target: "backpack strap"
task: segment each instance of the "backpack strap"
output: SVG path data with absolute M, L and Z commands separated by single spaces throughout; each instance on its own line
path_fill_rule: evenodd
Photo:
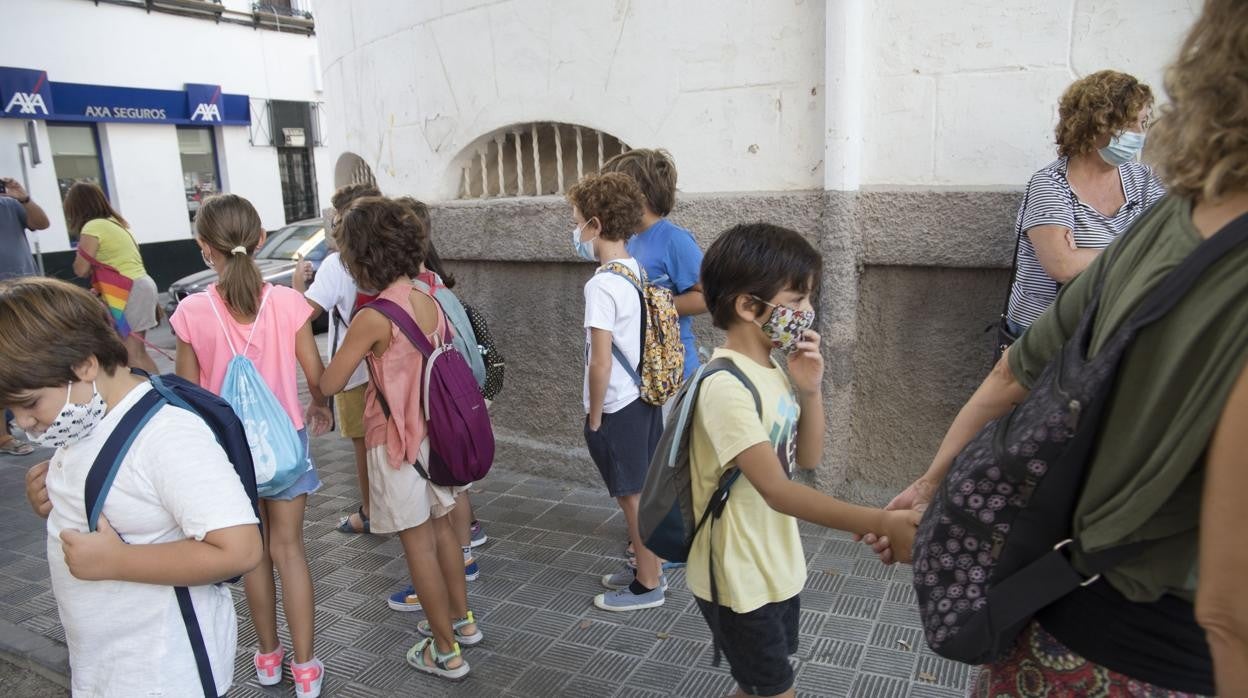
M 163 385 L 157 387 L 158 379 L 153 377 L 153 389 L 142 396 L 139 400 L 123 417 L 106 440 L 88 473 L 84 488 L 84 497 L 89 531 L 96 532 L 104 502 L 129 449 L 148 422 L 168 401 L 165 396 L 171 392 Z M 174 590 L 194 657 L 201 686 L 206 698 L 217 698 L 217 690 L 201 629 L 196 616 L 189 589 L 184 586 L 175 586 Z
M 691 540 L 695 540 L 699 531 L 710 521 L 711 527 L 722 514 L 726 506 L 732 485 L 741 477 L 740 468 L 734 468 L 721 476 L 718 486 L 709 499 L 707 506 L 695 527 Z M 758 416 L 762 419 L 762 406 L 760 394 L 749 379 L 731 359 L 720 357 L 699 368 L 694 377 L 700 392 L 701 381 L 717 373 L 726 372 L 738 379 L 751 393 Z M 710 622 L 714 653 L 712 665 L 719 667 L 722 643 L 719 620 L 718 585 L 714 574 L 713 536 L 708 539 L 708 568 L 713 610 Z M 687 428 L 693 405 L 698 399 L 695 394 L 681 405 L 681 415 L 677 422 L 680 428 Z M 672 440 L 679 443 L 680 437 Z
M 637 387 L 642 387 L 643 381 L 640 374 L 644 358 L 645 337 L 648 321 L 644 287 L 647 282 L 645 270 L 641 270 L 642 279 L 638 280 L 627 266 L 617 261 L 603 266 L 597 273 L 606 273 L 621 277 L 627 280 L 638 291 L 640 306 L 640 319 L 641 337 L 639 345 L 639 360 L 635 369 L 618 345 L 612 340 L 612 355 L 621 365 Z

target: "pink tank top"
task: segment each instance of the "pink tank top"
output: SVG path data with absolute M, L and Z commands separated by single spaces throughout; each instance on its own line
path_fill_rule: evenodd
M 388 463 L 394 469 L 412 465 L 420 459 L 420 447 L 426 435 L 427 427 L 421 399 L 421 382 L 424 366 L 424 356 L 392 322 L 390 346 L 381 357 L 367 356 L 371 372 L 371 378 L 366 391 L 365 415 L 365 447 L 372 448 L 385 445 Z M 377 296 L 396 303 L 415 319 L 411 309 L 410 294 L 414 289 L 409 280 L 403 279 L 393 284 Z M 381 388 L 391 412 L 391 419 L 386 418 L 377 395 L 378 384 Z M 437 331 L 429 338 L 436 344 L 435 338 L 444 331 L 446 319 L 439 307 Z

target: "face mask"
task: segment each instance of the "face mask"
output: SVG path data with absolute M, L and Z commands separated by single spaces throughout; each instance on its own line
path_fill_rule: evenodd
M 583 226 L 577 226 L 572 233 L 572 239 L 576 253 L 584 260 L 596 263 L 597 259 L 593 247 L 593 242 L 599 236 L 595 236 L 589 240 L 584 241 L 580 240 Z
M 39 445 L 49 448 L 59 448 L 71 445 L 81 440 L 90 434 L 103 418 L 106 410 L 106 404 L 92 383 L 92 398 L 85 404 L 72 403 L 69 398 L 71 385 L 67 389 L 66 403 L 50 426 L 40 434 L 28 434 L 32 441 Z
M 775 305 L 759 299 L 754 299 L 772 308 L 773 312 L 768 320 L 762 323 L 755 322 L 771 341 L 774 349 L 779 349 L 788 355 L 794 352 L 805 331 L 813 327 L 816 313 L 812 310 L 800 310 L 781 305 Z
M 1136 158 L 1143 148 L 1145 141 L 1145 134 L 1133 131 L 1126 131 L 1113 137 L 1112 137 L 1108 145 L 1098 151 L 1103 160 L 1114 166 L 1120 166 Z

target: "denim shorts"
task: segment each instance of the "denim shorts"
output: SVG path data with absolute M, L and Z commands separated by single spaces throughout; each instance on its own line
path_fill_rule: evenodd
M 303 446 L 307 463 L 307 470 L 289 486 L 280 492 L 261 498 L 272 500 L 290 501 L 302 495 L 310 494 L 320 489 L 322 485 L 311 457 L 308 438 L 306 429 L 300 429 L 298 433 Z
M 795 596 L 785 601 L 768 604 L 748 613 L 739 614 L 726 607 L 698 598 L 696 603 L 709 624 L 713 629 L 712 618 L 718 615 L 720 648 L 729 662 L 732 677 L 746 694 L 756 696 L 774 696 L 785 692 L 794 685 L 795 675 L 789 657 L 798 651 L 800 611 L 800 596 Z
M 586 444 L 593 461 L 598 468 L 610 495 L 616 497 L 638 494 L 643 487 L 651 457 L 662 435 L 663 427 L 660 407 L 654 406 L 638 399 L 616 412 L 602 415 L 602 423 L 597 431 L 590 431 L 587 415 L 584 430 Z

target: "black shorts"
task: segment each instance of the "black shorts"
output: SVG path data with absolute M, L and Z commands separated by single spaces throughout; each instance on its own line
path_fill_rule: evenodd
M 731 674 L 744 693 L 755 696 L 776 696 L 794 687 L 795 676 L 789 657 L 798 651 L 800 611 L 800 595 L 784 601 L 768 604 L 748 613 L 739 614 L 726 607 L 698 598 L 698 605 L 713 632 L 712 614 L 718 614 L 721 650 L 730 664 Z
M 616 412 L 603 414 L 601 427 L 596 432 L 590 431 L 587 416 L 584 429 L 586 442 L 591 458 L 597 466 L 611 496 L 616 497 L 638 494 L 642 489 L 651 457 L 657 447 L 663 428 L 660 406 L 653 406 L 638 399 Z

